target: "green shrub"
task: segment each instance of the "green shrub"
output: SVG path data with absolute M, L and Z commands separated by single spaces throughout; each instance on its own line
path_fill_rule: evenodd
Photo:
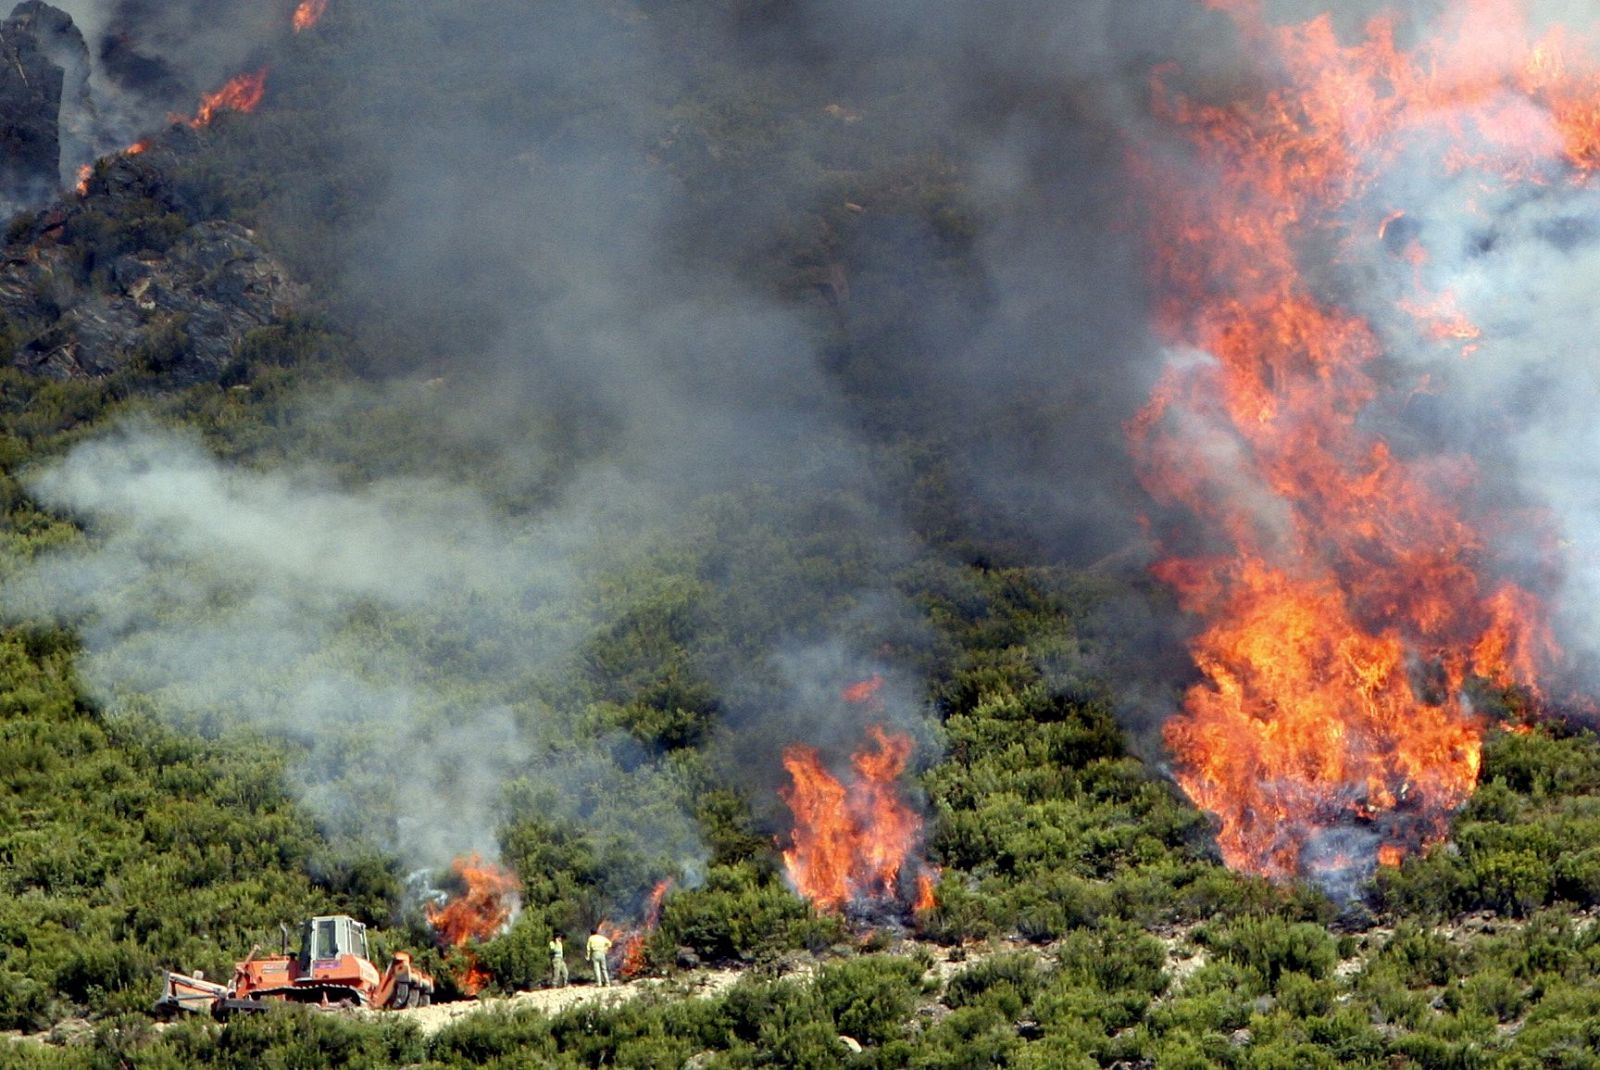
M 666 900 L 659 928 L 673 943 L 690 948 L 709 961 L 728 961 L 751 958 L 760 952 L 795 946 L 802 942 L 825 947 L 844 935 L 841 918 L 812 916 L 808 906 L 771 877 L 764 877 L 750 865 L 712 867 L 702 887 L 682 891 Z
M 874 956 L 831 965 L 822 970 L 815 982 L 823 1004 L 840 1032 L 868 1045 L 880 1045 L 902 1033 L 917 996 L 924 971 L 922 964 L 907 958 Z
M 491 974 L 499 988 L 510 991 L 529 990 L 548 980 L 550 975 L 550 959 L 548 947 L 553 931 L 544 922 L 542 912 L 524 911 L 513 923 L 509 930 L 480 947 L 477 952 L 479 965 Z
M 1098 931 L 1073 933 L 1063 940 L 1056 954 L 1061 970 L 1066 976 L 1088 982 L 1105 991 L 1131 990 L 1153 997 L 1165 992 L 1168 982 L 1166 971 L 1167 947 L 1161 941 L 1132 926 L 1119 925 Z
M 1256 918 L 1247 917 L 1219 925 L 1206 926 L 1197 932 L 1196 938 L 1220 957 L 1243 967 L 1257 975 L 1267 991 L 1275 990 L 1280 978 L 1287 972 L 1301 973 L 1316 979 L 1325 978 L 1339 960 L 1334 939 L 1322 926 L 1304 922 L 1294 923 L 1270 915 Z
M 1036 957 L 1026 953 L 1002 953 L 991 956 L 951 977 L 946 986 L 944 1002 L 954 1008 L 981 1004 L 995 1007 L 1002 1014 L 1012 1018 L 1020 1017 L 1030 1006 L 1043 987 L 1044 981 Z
M 433 1060 L 455 1066 L 483 1066 L 503 1057 L 515 1054 L 549 1058 L 556 1054 L 557 1046 L 553 1038 L 551 1019 L 541 1013 L 496 1007 L 475 1012 L 450 1023 L 433 1036 L 428 1045 L 427 1056 Z
M 1462 964 L 1459 952 L 1442 934 L 1410 924 L 1401 924 L 1384 944 L 1375 961 L 1392 964 L 1400 980 L 1408 987 L 1414 988 L 1445 985 L 1458 974 Z

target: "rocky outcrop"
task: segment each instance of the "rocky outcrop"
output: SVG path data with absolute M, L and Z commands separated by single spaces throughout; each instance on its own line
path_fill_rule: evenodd
M 64 77 L 62 69 L 51 62 L 30 32 L 19 32 L 10 20 L 0 26 L 0 198 L 22 204 L 57 186 L 59 160 L 59 116 Z
M 122 155 L 104 163 L 91 180 L 88 196 L 55 206 L 14 231 L 0 258 L 0 321 L 13 341 L 12 365 L 34 373 L 59 378 L 104 377 L 134 364 L 182 383 L 215 379 L 235 360 L 240 342 L 253 330 L 281 321 L 306 300 L 306 292 L 244 226 L 213 219 L 190 222 L 152 157 Z M 118 229 L 123 220 L 139 220 L 139 225 Z
M 8 210 L 46 198 L 69 181 L 78 166 L 92 157 L 94 137 L 94 112 L 89 89 L 90 57 L 84 38 L 68 14 L 39 0 L 24 0 L 0 26 L 0 206 Z

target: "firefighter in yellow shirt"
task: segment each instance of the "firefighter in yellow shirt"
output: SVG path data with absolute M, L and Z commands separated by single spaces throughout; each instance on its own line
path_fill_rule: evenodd
M 613 942 L 601 932 L 600 927 L 596 925 L 588 938 L 586 946 L 586 955 L 593 970 L 597 984 L 603 987 L 611 985 L 607 958 Z

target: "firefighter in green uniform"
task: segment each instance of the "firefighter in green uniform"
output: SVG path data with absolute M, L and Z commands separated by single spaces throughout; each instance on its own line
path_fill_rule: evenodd
M 596 924 L 587 940 L 586 949 L 587 957 L 593 969 L 596 982 L 603 987 L 611 984 L 607 957 L 613 942 L 601 932 L 600 927 Z
M 569 982 L 567 967 L 565 963 L 563 937 L 558 933 L 552 937 L 548 945 L 551 958 L 552 984 L 558 987 L 565 987 Z

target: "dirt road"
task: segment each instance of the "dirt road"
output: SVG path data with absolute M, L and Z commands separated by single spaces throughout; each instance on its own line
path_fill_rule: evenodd
M 702 970 L 669 980 L 647 979 L 618 983 L 606 988 L 585 984 L 515 993 L 507 997 L 487 997 L 477 1000 L 462 1001 L 400 1011 L 362 1012 L 363 1016 L 401 1016 L 418 1024 L 424 1035 L 431 1035 L 459 1018 L 490 1008 L 517 1010 L 526 1008 L 552 1015 L 582 1004 L 615 1005 L 658 992 L 680 998 L 699 998 L 717 995 L 732 985 L 741 974 L 735 970 Z

